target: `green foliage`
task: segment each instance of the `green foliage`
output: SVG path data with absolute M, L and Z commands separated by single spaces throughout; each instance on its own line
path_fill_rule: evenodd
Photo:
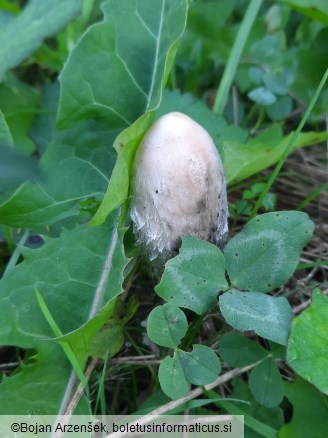
M 188 325 L 185 315 L 181 309 L 173 304 L 168 303 L 163 306 L 159 306 L 152 310 L 148 318 L 147 325 L 147 332 L 150 339 L 159 345 L 173 348 L 177 346 L 185 335 L 187 331 Z
M 286 382 L 284 383 L 286 396 L 293 406 L 293 415 L 290 423 L 282 427 L 279 434 L 279 438 L 292 438 L 296 437 L 301 438 L 307 438 L 309 435 L 318 438 L 326 438 L 328 430 L 327 422 L 328 408 L 328 399 L 317 391 L 314 387 L 297 376 L 294 383 Z
M 227 271 L 233 287 L 261 292 L 267 292 L 285 283 L 297 267 L 300 251 L 310 239 L 313 231 L 313 224 L 303 212 L 278 212 L 265 214 L 251 220 L 235 238 L 229 241 L 224 251 L 227 267 Z
M 287 300 L 283 297 L 271 297 L 258 292 L 242 292 L 232 289 L 224 294 L 219 298 L 220 309 L 226 321 L 233 327 L 238 330 L 254 330 L 258 335 L 286 346 L 290 331 L 290 324 L 293 317 L 293 312 Z
M 257 343 L 251 340 L 247 337 L 239 333 L 230 332 L 225 334 L 220 338 L 218 351 L 223 360 L 228 364 L 233 367 L 243 367 L 250 364 L 261 360 L 268 356 L 269 352 Z
M 217 295 L 220 290 L 225 290 L 228 285 L 225 278 L 225 263 L 224 258 L 221 252 L 216 246 L 192 237 L 183 237 L 182 244 L 179 255 L 168 261 L 166 265 L 165 271 L 160 283 L 155 289 L 158 295 L 165 299 L 181 307 L 188 308 L 199 314 L 203 314 L 215 304 L 217 300 Z
M 35 284 L 40 292 L 52 316 L 62 333 L 75 331 L 87 322 L 95 307 L 107 309 L 96 322 L 84 335 L 80 343 L 71 344 L 72 349 L 83 369 L 89 353 L 90 342 L 96 332 L 105 323 L 111 309 L 107 304 L 121 292 L 123 279 L 122 272 L 127 262 L 123 250 L 122 241 L 124 233 L 120 232 L 116 239 L 117 215 L 112 215 L 104 226 L 92 229 L 82 225 L 72 230 L 66 230 L 59 238 L 49 238 L 44 236 L 45 244 L 38 249 L 23 249 L 24 261 L 9 272 L 1 282 L 1 317 L 2 323 L 1 338 L 3 345 L 13 345 L 21 348 L 37 350 L 32 366 L 23 366 L 16 371 L 15 375 L 5 379 L 1 385 L 2 398 L 0 404 L 1 412 L 11 414 L 32 412 L 56 414 L 62 401 L 71 371 L 66 359 L 57 343 L 49 341 L 54 335 L 42 313 L 34 292 Z M 49 386 L 49 380 L 54 383 Z M 29 391 L 25 392 L 28 384 Z
M 253 369 L 250 374 L 249 382 L 250 388 L 255 399 L 260 404 L 270 408 L 278 406 L 284 398 L 284 390 L 282 378 L 276 365 L 274 360 L 271 358 L 267 358 Z
M 12 17 L 6 26 L 1 26 L 0 38 L 7 43 L 0 45 L 0 82 L 4 74 L 7 70 L 16 66 L 27 57 L 41 45 L 43 39 L 56 33 L 79 14 L 81 6 L 81 0 L 73 0 L 68 3 L 64 0 L 59 0 L 55 2 L 51 0 L 43 0 L 41 3 L 37 0 L 31 0 L 24 10 L 17 16 Z
M 218 376 L 221 371 L 221 365 L 219 360 L 214 351 L 207 347 L 202 345 L 194 345 L 192 352 L 188 353 L 176 348 L 173 357 L 167 356 L 162 360 L 159 369 L 158 375 L 162 390 L 171 398 L 177 399 L 186 395 L 190 388 L 190 384 L 203 385 L 213 382 Z
M 328 346 L 327 334 L 328 320 L 328 299 L 323 295 L 319 289 L 314 289 L 312 296 L 312 305 L 293 320 L 291 336 L 288 343 L 287 354 L 287 360 L 290 366 L 302 377 L 319 388 L 323 393 L 328 394 L 328 377 L 327 373 L 328 359 L 326 353 Z
M 0 268 L 4 275 L 0 282 L 1 355 L 7 363 L 1 368 L 0 414 L 56 414 L 65 410 L 75 391 L 74 383 L 83 382 L 85 390 L 74 413 L 89 414 L 92 410 L 115 413 L 123 406 L 130 413 L 137 410 L 140 391 L 151 394 L 146 412 L 187 394 L 192 385 L 205 385 L 214 382 L 222 371 L 219 356 L 229 367 L 249 367 L 249 374 L 224 385 L 225 396 L 204 389 L 203 398 L 180 405 L 177 409 L 209 414 L 226 412 L 245 416 L 245 438 L 327 436 L 327 362 L 326 357 L 327 297 L 315 289 L 310 307 L 295 319 L 287 298 L 294 282 L 283 288 L 298 265 L 300 253 L 311 237 L 313 225 L 305 213 L 289 211 L 269 213 L 253 218 L 259 207 L 268 211 L 282 204 L 271 188 L 288 154 L 296 149 L 328 140 L 328 133 L 319 131 L 328 106 L 327 79 L 328 35 L 328 11 L 325 0 L 286 0 L 270 3 L 256 1 L 122 0 L 91 0 L 15 2 L 0 0 L 0 79 Z M 170 111 L 182 111 L 209 131 L 223 159 L 229 191 L 233 191 L 231 207 L 231 238 L 223 252 L 212 244 L 184 236 L 179 254 L 168 262 L 156 293 L 167 302 L 153 308 L 154 299 L 143 301 L 149 285 L 140 274 L 140 264 L 125 257 L 137 253 L 130 232 L 126 237 L 131 172 L 136 151 L 146 131 L 157 118 Z M 137 367 L 124 360 L 135 350 L 139 355 L 152 350 L 161 360 L 157 379 L 148 352 Z M 84 372 L 90 356 L 105 361 L 90 376 L 90 393 Z M 298 211 L 324 191 L 324 183 L 299 203 Z M 257 173 L 278 162 L 269 179 Z M 148 338 L 161 347 L 154 347 L 145 337 L 144 321 L 147 317 Z M 121 351 L 120 357 L 107 369 L 107 360 Z M 230 326 L 247 334 L 229 332 Z M 323 262 L 313 261 L 306 266 L 318 266 Z M 290 302 L 302 298 L 302 290 Z M 108 398 L 118 401 L 105 406 Z M 240 233 L 238 227 L 248 221 Z M 307 121 L 306 132 L 300 133 Z

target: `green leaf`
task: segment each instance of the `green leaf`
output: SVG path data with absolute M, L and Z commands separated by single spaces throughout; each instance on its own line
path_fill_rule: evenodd
M 169 303 L 162 306 L 158 306 L 150 312 L 147 322 L 147 333 L 150 339 L 157 344 L 162 346 L 175 348 L 186 334 L 188 327 L 188 323 L 185 315 L 183 311 L 173 304 Z
M 295 318 L 292 325 L 292 330 L 287 349 L 287 360 L 290 366 L 301 376 L 316 386 L 324 393 L 328 395 L 328 376 L 327 372 L 328 366 L 328 358 L 327 354 L 328 348 L 328 298 L 318 289 L 314 289 L 312 297 L 312 302 L 309 308 L 303 311 L 301 315 Z
M 91 324 L 78 345 L 70 345 L 83 370 L 89 351 L 89 347 L 94 335 L 107 320 L 111 309 L 108 304 L 122 291 L 123 270 L 127 262 L 123 250 L 124 229 L 117 234 L 117 213 L 101 227 L 93 228 L 84 225 L 65 231 L 57 238 L 43 237 L 45 243 L 38 249 L 23 248 L 24 261 L 7 273 L 0 283 L 0 318 L 2 322 L 0 330 L 0 345 L 11 345 L 26 349 L 33 349 L 37 351 L 33 365 L 19 367 L 14 374 L 4 379 L 0 386 L 0 411 L 4 414 L 23 414 L 32 413 L 57 414 L 66 392 L 71 370 L 69 363 L 57 342 L 51 341 L 53 333 L 41 310 L 34 293 L 35 284 L 40 292 L 52 316 L 62 333 L 69 333 L 96 319 L 96 324 Z M 80 413 L 90 412 L 83 399 Z M 90 321 L 101 308 L 103 312 Z
M 238 404 L 234 402 L 229 402 L 228 411 L 233 414 L 240 414 L 244 415 L 245 427 L 245 438 L 277 438 L 278 434 L 278 431 L 284 423 L 284 419 L 283 410 L 279 407 L 269 408 L 259 404 L 254 398 L 250 390 L 248 382 L 246 382 L 240 378 L 236 378 L 233 382 L 233 392 L 231 396 L 234 398 L 241 399 L 249 402 L 246 404 Z M 234 409 L 229 409 L 231 405 L 239 410 L 234 413 Z M 224 401 L 221 405 L 224 409 L 225 406 Z
M 270 91 L 263 87 L 258 87 L 248 93 L 248 97 L 252 100 L 261 105 L 268 106 L 273 104 L 276 100 L 276 98 L 274 94 Z
M 294 132 L 285 137 L 271 137 L 271 142 L 269 139 L 263 140 L 259 137 L 252 140 L 245 144 L 235 141 L 224 141 L 223 146 L 223 160 L 226 178 L 228 185 L 245 179 L 276 163 L 283 154 Z M 306 146 L 327 140 L 328 136 L 326 132 L 307 132 L 299 134 L 293 146 L 293 150 Z
M 35 145 L 28 135 L 32 125 L 34 115 L 37 110 L 37 106 L 40 98 L 39 92 L 35 89 L 29 86 L 18 79 L 12 74 L 7 74 L 5 79 L 1 85 L 0 83 L 0 95 L 1 109 L 5 118 L 10 131 L 13 138 L 13 142 L 16 150 L 27 155 L 31 154 L 35 150 Z
M 102 223 L 108 214 L 123 203 L 127 199 L 129 190 L 129 177 L 138 145 L 151 124 L 152 116 L 151 112 L 159 106 L 162 96 L 162 91 L 166 81 L 176 52 L 178 41 L 184 30 L 187 12 L 187 0 L 155 0 L 151 2 L 132 0 L 110 0 L 103 4 L 104 21 L 91 27 L 74 49 L 65 67 L 61 77 L 62 88 L 58 118 L 59 125 L 63 126 L 75 120 L 98 117 L 105 120 L 111 130 L 124 130 L 116 139 L 114 144 L 118 157 L 111 181 L 99 210 L 91 223 L 95 225 Z
M 286 345 L 290 331 L 290 326 L 293 316 L 292 310 L 286 298 L 282 297 L 273 297 L 257 292 L 240 292 L 236 290 L 231 290 L 220 296 L 219 301 L 220 309 L 226 321 L 233 327 L 238 330 L 254 330 L 258 335 L 283 345 Z
M 218 350 L 220 355 L 225 362 L 229 365 L 233 367 L 243 367 L 263 359 L 269 354 L 269 351 L 264 348 L 257 343 L 251 340 L 245 336 L 238 333 L 231 332 L 223 335 L 219 342 L 219 346 Z
M 101 358 L 105 360 L 106 356 L 110 358 L 119 352 L 123 345 L 125 339 L 124 334 L 123 325 L 119 324 L 113 325 L 106 325 L 96 334 L 91 343 L 89 352 L 92 357 Z
M 287 95 L 289 87 L 292 83 L 295 77 L 294 73 L 286 69 L 278 71 L 274 71 L 270 69 L 263 74 L 263 81 L 266 88 L 275 95 L 282 96 Z
M 7 124 L 4 116 L 1 110 L 0 111 L 0 145 L 3 145 L 9 147 L 13 147 L 13 139 L 9 128 Z
M 294 9 L 309 17 L 313 20 L 317 20 L 323 22 L 328 27 L 328 6 L 326 0 L 282 0 Z
M 218 357 L 213 350 L 206 346 L 195 344 L 197 345 L 193 345 L 193 350 L 190 354 L 179 349 L 177 353 L 181 362 L 185 376 L 188 382 L 195 385 L 205 385 L 211 383 L 217 378 L 221 371 L 221 365 Z
M 308 215 L 304 213 L 293 211 L 281 211 L 264 214 L 256 217 L 249 222 L 238 235 L 229 241 L 224 251 L 228 273 L 233 287 L 244 290 L 253 290 L 261 292 L 268 292 L 284 284 L 293 273 L 297 267 L 301 250 L 311 238 L 313 229 L 313 222 L 309 220 Z
M 255 367 L 250 373 L 249 382 L 250 388 L 255 399 L 260 404 L 270 408 L 278 406 L 282 402 L 284 395 L 284 388 L 282 378 L 276 365 L 274 360 L 272 358 L 268 358 Z
M 190 389 L 190 385 L 186 379 L 184 373 L 183 368 L 179 357 L 176 353 L 175 356 L 171 357 L 168 356 L 164 359 L 162 361 L 159 368 L 158 375 L 161 387 L 164 393 L 173 399 L 178 399 L 185 396 Z
M 33 227 L 51 224 L 63 218 L 77 214 L 78 203 L 87 198 L 101 198 L 105 192 L 115 161 L 115 151 L 110 146 L 114 138 L 112 133 L 101 122 L 89 121 L 57 133 L 54 140 L 45 153 L 41 161 L 40 170 L 46 177 L 43 183 L 37 184 L 25 183 L 6 201 L 0 205 L 0 215 L 2 223 L 17 227 Z
M 1 27 L 0 34 L 0 40 L 7 43 L 0 43 L 0 82 L 6 71 L 16 66 L 40 46 L 44 38 L 49 37 L 55 34 L 79 14 L 81 7 L 81 0 L 72 0 L 68 2 L 65 0 L 58 0 L 54 2 L 51 0 L 44 0 L 41 2 L 38 0 L 30 0 L 28 4 L 20 15 L 11 19 L 6 25 Z
M 285 395 L 291 403 L 293 407 L 293 414 L 290 423 L 282 427 L 279 434 L 279 438 L 306 438 L 310 437 L 321 438 L 326 438 L 328 430 L 327 420 L 328 416 L 328 398 L 322 395 L 315 387 L 298 377 L 297 376 L 295 383 L 285 382 Z
M 222 252 L 214 245 L 198 239 L 194 237 L 183 237 L 179 255 L 168 261 L 160 283 L 155 289 L 156 293 L 168 302 L 171 302 L 180 307 L 188 308 L 199 314 L 203 314 L 216 304 L 218 293 L 222 290 L 226 290 L 228 286 L 225 277 L 225 262 Z
M 290 112 L 292 111 L 292 101 L 290 97 L 288 96 L 283 96 L 277 98 L 276 102 L 266 108 L 266 111 L 270 118 L 274 121 L 281 120 L 287 117 Z

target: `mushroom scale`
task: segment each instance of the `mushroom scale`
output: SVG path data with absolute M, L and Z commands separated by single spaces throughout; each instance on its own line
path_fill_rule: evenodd
M 226 185 L 222 161 L 211 137 L 203 127 L 184 114 L 176 112 L 171 112 L 159 118 L 146 134 L 139 147 L 134 164 L 132 182 L 131 205 L 131 215 L 134 225 L 134 232 L 145 256 L 150 261 L 155 261 L 157 265 L 164 266 L 165 262 L 176 254 L 181 242 L 181 236 L 194 236 L 220 246 L 224 245 L 228 231 L 227 219 L 228 215 Z

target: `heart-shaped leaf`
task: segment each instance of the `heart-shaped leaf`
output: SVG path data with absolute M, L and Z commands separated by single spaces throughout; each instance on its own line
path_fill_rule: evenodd
M 150 339 L 157 344 L 162 346 L 175 348 L 186 334 L 188 327 L 188 323 L 184 312 L 178 307 L 173 304 L 169 303 L 162 306 L 158 306 L 150 312 L 147 322 L 147 332 Z
M 180 307 L 188 308 L 199 314 L 204 313 L 216 304 L 218 293 L 228 287 L 225 277 L 225 262 L 222 252 L 214 245 L 193 237 L 183 237 L 179 255 L 168 261 L 160 283 L 155 289 L 157 294 L 169 302 L 172 302 Z
M 254 330 L 258 335 L 283 345 L 286 345 L 290 331 L 290 327 L 293 316 L 292 310 L 286 298 L 282 297 L 273 297 L 257 292 L 242 292 L 235 290 L 231 290 L 220 296 L 219 301 L 220 309 L 227 322 L 233 327 L 238 330 Z
M 285 283 L 297 267 L 301 250 L 312 236 L 313 224 L 305 213 L 296 211 L 280 211 L 261 215 L 254 218 L 243 228 L 242 232 L 229 241 L 224 251 L 228 273 L 233 287 L 244 290 L 255 290 L 261 292 L 268 292 Z

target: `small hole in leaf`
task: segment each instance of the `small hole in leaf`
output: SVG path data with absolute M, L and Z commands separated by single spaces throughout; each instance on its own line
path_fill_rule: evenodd
M 279 217 L 280 216 L 279 213 L 276 213 L 276 217 Z
M 256 219 L 256 222 L 260 222 L 260 219 Z
M 239 253 L 235 253 L 235 256 L 238 257 L 239 255 Z

